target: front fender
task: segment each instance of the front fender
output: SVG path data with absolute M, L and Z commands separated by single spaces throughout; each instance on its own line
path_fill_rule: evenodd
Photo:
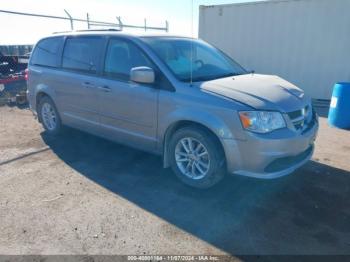
M 241 129 L 242 127 L 236 126 L 239 120 L 235 118 L 234 111 L 230 110 L 219 109 L 210 111 L 214 113 L 212 113 L 202 110 L 191 108 L 179 108 L 168 115 L 164 117 L 159 122 L 159 150 L 163 152 L 163 167 L 169 167 L 169 161 L 167 152 L 168 142 L 168 133 L 178 123 L 182 121 L 187 121 L 199 124 L 206 127 L 216 135 L 221 142 L 224 139 L 228 139 L 230 140 L 235 139 L 240 136 L 238 130 L 238 136 L 232 131 Z
M 206 127 L 210 130 L 215 134 L 216 134 L 218 138 L 223 139 L 232 139 L 235 137 L 230 128 L 224 121 L 223 119 L 215 115 L 205 111 L 193 109 L 180 108 L 173 112 L 168 115 L 161 122 L 160 120 L 159 133 L 163 138 L 168 128 L 180 121 L 189 121 L 200 124 Z

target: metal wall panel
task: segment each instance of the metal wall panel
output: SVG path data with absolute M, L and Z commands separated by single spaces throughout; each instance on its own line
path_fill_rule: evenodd
M 350 0 L 273 0 L 260 2 L 213 6 L 200 6 L 199 37 L 220 48 L 248 69 L 253 69 L 258 73 L 278 75 L 304 89 L 307 94 L 316 99 L 330 99 L 333 85 L 340 81 L 350 81 Z

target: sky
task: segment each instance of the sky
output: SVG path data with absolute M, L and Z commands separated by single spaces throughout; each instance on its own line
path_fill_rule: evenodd
M 143 25 L 145 17 L 147 20 L 147 25 L 164 27 L 166 19 L 169 21 L 169 34 L 192 36 L 198 37 L 198 25 L 199 5 L 209 5 L 224 4 L 244 2 L 250 2 L 253 0 L 30 0 L 15 0 L 7 1 L 2 0 L 0 7 L 1 10 L 7 10 L 61 16 L 65 16 L 64 8 L 75 18 L 86 19 L 86 13 L 89 13 L 90 19 L 109 22 L 116 22 L 116 17 L 120 16 L 123 24 L 130 24 Z M 32 44 L 42 37 L 53 32 L 70 30 L 70 21 L 62 20 L 29 17 L 0 13 L 0 45 L 9 44 Z M 87 29 L 87 24 L 75 22 L 74 29 Z M 128 28 L 123 31 L 133 31 Z

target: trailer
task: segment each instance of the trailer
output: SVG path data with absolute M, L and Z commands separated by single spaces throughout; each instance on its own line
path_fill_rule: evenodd
M 330 100 L 333 85 L 339 81 L 350 82 L 350 0 L 272 0 L 266 1 L 210 6 L 200 6 L 199 19 L 199 37 L 223 50 L 246 68 L 264 74 L 278 75 L 304 89 L 305 93 L 315 99 Z
M 26 103 L 27 77 L 27 72 L 26 68 L 28 63 L 29 55 L 19 56 L 13 56 L 3 55 L 0 51 L 0 106 L 9 103 L 15 103 L 19 105 L 22 105 Z

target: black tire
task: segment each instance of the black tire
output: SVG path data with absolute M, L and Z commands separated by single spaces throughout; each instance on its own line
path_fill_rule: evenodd
M 39 122 L 42 123 L 43 126 L 47 134 L 52 135 L 54 136 L 59 134 L 62 130 L 62 126 L 61 119 L 58 112 L 56 107 L 54 103 L 50 97 L 46 96 L 45 96 L 41 98 L 38 105 L 37 111 Z M 54 129 L 48 127 L 43 119 L 43 107 L 46 103 L 50 105 L 52 108 L 55 114 L 56 118 L 56 124 Z
M 219 142 L 211 133 L 199 127 L 191 126 L 180 129 L 173 134 L 169 144 L 169 151 L 170 161 L 171 167 L 173 171 L 180 180 L 184 183 L 190 186 L 201 189 L 205 189 L 209 188 L 213 186 L 223 179 L 225 175 L 226 171 L 225 164 L 225 157 L 223 151 Z M 187 176 L 181 171 L 176 162 L 175 152 L 177 144 L 184 138 L 188 137 L 193 138 L 203 144 L 208 152 L 210 160 L 209 168 L 206 174 L 203 178 L 198 179 L 194 179 Z

